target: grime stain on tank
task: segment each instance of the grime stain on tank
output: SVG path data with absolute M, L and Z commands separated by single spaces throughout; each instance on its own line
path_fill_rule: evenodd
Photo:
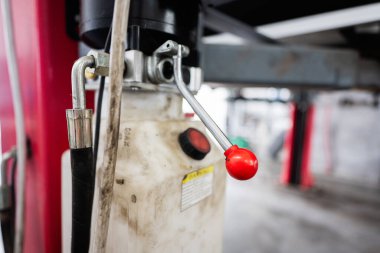
M 166 98 L 166 102 L 162 110 L 165 112 L 169 110 L 171 108 L 172 104 L 172 98 L 171 96 L 167 96 Z
M 123 146 L 125 147 L 129 147 L 129 143 L 131 135 L 131 133 L 132 129 L 130 128 L 125 128 L 123 131 L 123 139 L 122 137 L 123 141 Z
M 117 178 L 126 179 L 123 185 L 117 184 L 114 188 L 118 197 L 114 196 L 114 207 L 119 206 L 115 211 L 116 223 L 124 224 L 129 237 L 136 243 L 132 246 L 128 246 L 128 250 L 132 252 L 152 252 L 152 248 L 161 250 L 156 252 L 179 252 L 182 248 L 174 246 L 171 240 L 182 229 L 183 233 L 187 235 L 187 241 L 204 240 L 199 238 L 199 233 L 204 234 L 205 228 L 199 231 L 192 228 L 187 222 L 192 219 L 199 224 L 208 224 L 210 220 L 214 220 L 213 215 L 220 214 L 219 208 L 224 204 L 219 203 L 220 199 L 212 195 L 193 206 L 184 213 L 180 212 L 181 204 L 181 183 L 184 175 L 194 170 L 202 168 L 215 163 L 216 159 L 208 159 L 215 156 L 215 151 L 208 156 L 202 161 L 193 161 L 182 152 L 178 143 L 178 134 L 192 125 L 187 122 L 183 123 L 172 120 L 160 121 L 162 122 L 132 121 L 123 123 L 121 127 L 122 136 L 118 150 Z M 213 193 L 219 194 L 222 188 L 214 185 Z M 178 221 L 180 215 L 188 218 Z M 177 231 L 174 233 L 163 233 L 163 231 Z M 178 245 L 183 246 L 184 242 L 177 241 Z M 202 129 L 199 124 L 193 126 Z M 215 211 L 208 214 L 210 208 Z M 214 248 L 206 244 L 208 249 Z M 168 244 L 168 249 L 162 246 Z M 160 151 L 156 157 L 158 147 Z M 157 168 L 166 168 L 161 171 Z M 221 161 L 218 156 L 217 161 Z M 153 185 L 150 180 L 154 180 Z M 132 196 L 136 194 L 136 199 Z M 211 250 L 207 252 L 215 252 Z

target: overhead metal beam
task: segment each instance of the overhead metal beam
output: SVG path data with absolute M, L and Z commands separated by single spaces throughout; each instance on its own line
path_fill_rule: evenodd
M 257 31 L 261 33 L 276 39 L 303 35 L 318 32 L 336 30 L 346 27 L 355 26 L 362 24 L 367 24 L 373 22 L 378 22 L 380 19 L 380 3 L 373 3 L 371 4 L 342 9 L 310 16 L 297 18 L 275 23 L 263 25 L 257 28 Z
M 225 32 L 230 33 L 250 41 L 256 41 L 268 43 L 278 43 L 272 39 L 257 32 L 256 28 L 250 26 L 238 20 L 219 11 L 212 8 L 205 7 L 203 10 L 203 21 L 205 26 L 218 32 Z
M 361 60 L 358 53 L 352 50 L 316 48 L 298 46 L 254 45 L 242 45 L 236 46 L 212 44 L 205 44 L 203 47 L 203 62 L 204 80 L 208 82 L 239 85 L 244 86 L 303 88 L 330 88 L 337 89 L 360 88 L 380 88 L 380 65 L 372 61 L 365 61 Z
M 359 63 L 359 69 L 357 79 L 358 79 L 357 83 L 356 88 L 363 89 L 372 89 L 374 88 L 379 89 L 380 87 L 380 66 L 379 62 L 371 60 L 361 60 Z

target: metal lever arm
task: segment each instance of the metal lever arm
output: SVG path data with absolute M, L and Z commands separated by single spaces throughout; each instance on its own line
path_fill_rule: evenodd
M 179 44 L 177 54 L 173 56 L 174 68 L 174 75 L 177 87 L 182 95 L 190 105 L 194 111 L 209 130 L 224 150 L 224 154 L 226 157 L 226 167 L 229 174 L 233 177 L 239 180 L 246 180 L 252 178 L 256 173 L 258 169 L 258 162 L 256 157 L 250 150 L 244 149 L 232 144 L 221 130 L 187 88 L 182 76 L 182 58 L 183 52 L 186 52 L 185 47 Z
M 190 105 L 202 121 L 213 135 L 224 150 L 225 151 L 230 148 L 232 144 L 227 138 L 217 125 L 203 108 L 193 95 L 187 88 L 185 83 L 183 82 L 182 71 L 182 45 L 179 45 L 178 52 L 173 58 L 174 60 L 174 74 L 176 83 L 178 88 L 180 92 Z

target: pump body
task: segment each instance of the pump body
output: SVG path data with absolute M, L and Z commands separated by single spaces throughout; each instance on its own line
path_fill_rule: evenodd
M 192 127 L 202 132 L 207 136 L 204 126 L 201 122 L 185 118 L 182 111 L 182 98 L 177 94 L 166 92 L 136 92 L 131 91 L 123 93 L 118 151 L 113 198 L 107 244 L 107 252 L 222 252 L 223 218 L 226 173 L 224 167 L 224 160 L 221 150 L 208 138 L 211 145 L 211 151 L 201 160 L 197 160 L 190 157 L 182 151 L 178 138 L 181 133 Z M 63 235 L 63 252 L 69 252 L 70 248 L 71 201 L 69 152 L 63 155 L 62 165 Z M 103 150 L 105 129 L 101 129 L 100 150 Z M 102 162 L 102 151 L 98 159 Z M 97 177 L 101 176 L 98 170 Z M 94 208 L 93 212 L 100 211 Z

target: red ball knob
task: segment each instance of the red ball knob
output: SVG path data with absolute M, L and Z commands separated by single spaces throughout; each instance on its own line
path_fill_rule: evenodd
M 224 155 L 226 156 L 226 167 L 229 174 L 234 178 L 238 180 L 247 180 L 253 177 L 257 173 L 258 167 L 258 161 L 254 153 L 247 149 L 240 148 L 235 144 L 225 151 Z

